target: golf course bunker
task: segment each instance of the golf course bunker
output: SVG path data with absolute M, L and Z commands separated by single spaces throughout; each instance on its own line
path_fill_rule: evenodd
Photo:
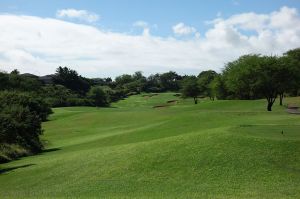
M 164 105 L 156 105 L 151 108 L 157 109 L 166 108 L 170 106 L 166 104 L 162 104 Z
M 178 100 L 170 100 L 166 102 L 168 103 L 166 104 L 170 104 L 174 105 L 178 103 Z
M 290 106 L 289 104 L 286 111 L 291 114 L 300 114 L 299 107 L 299 106 L 294 104 L 290 104 Z

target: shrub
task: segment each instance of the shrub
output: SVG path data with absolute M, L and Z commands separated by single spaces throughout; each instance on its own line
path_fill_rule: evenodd
M 52 113 L 51 109 L 47 103 L 45 101 L 38 97 L 32 94 L 26 93 L 5 91 L 0 93 L 0 108 L 9 107 L 19 105 L 23 107 L 27 107 L 31 113 L 32 112 L 33 112 L 38 115 L 41 120 L 42 121 L 46 121 L 48 115 Z
M 17 144 L 33 152 L 41 151 L 42 145 L 40 141 L 39 136 L 42 132 L 41 127 L 41 120 L 38 115 L 34 112 L 30 111 L 28 107 L 24 107 L 20 105 L 13 106 L 6 107 L 1 110 L 0 117 L 0 139 L 2 143 L 13 144 Z
M 35 153 L 41 151 L 43 147 L 39 137 L 42 133 L 41 122 L 46 120 L 48 115 L 51 113 L 51 110 L 47 104 L 43 100 L 32 95 L 28 93 L 13 92 L 9 92 L 5 91 L 5 92 L 0 93 L 0 154 L 0 160 L 1 162 L 5 161 L 27 154 Z
M 91 99 L 93 102 L 95 106 L 99 106 L 100 107 L 109 106 L 110 102 L 109 101 L 109 97 L 108 93 L 104 91 L 104 89 L 100 86 L 96 86 L 91 88 L 87 95 L 89 99 Z

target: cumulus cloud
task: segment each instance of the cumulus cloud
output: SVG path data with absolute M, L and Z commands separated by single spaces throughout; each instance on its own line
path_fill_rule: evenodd
M 76 19 L 81 21 L 85 21 L 86 22 L 91 23 L 95 22 L 99 20 L 99 16 L 96 14 L 89 12 L 85 10 L 67 9 L 57 10 L 56 17 L 59 18 L 63 18 Z
M 149 36 L 150 34 L 150 28 L 148 23 L 144 21 L 140 20 L 141 21 L 137 21 L 133 23 L 134 28 L 135 27 L 139 27 L 143 29 L 143 35 L 145 36 Z
M 197 29 L 196 31 L 196 28 L 189 26 L 188 26 L 181 22 L 182 23 L 179 23 L 172 27 L 174 34 L 179 35 L 189 35 L 193 33 L 196 33 Z
M 83 75 L 91 77 L 115 76 L 125 73 L 132 73 L 136 71 L 144 71 L 146 75 L 157 72 L 164 72 L 170 70 L 174 70 L 182 74 L 196 74 L 203 70 L 211 69 L 220 71 L 226 62 L 231 61 L 244 54 L 250 53 L 273 54 L 280 54 L 290 49 L 300 47 L 300 19 L 297 9 L 284 7 L 279 10 L 268 14 L 244 13 L 224 19 L 213 20 L 208 29 L 201 38 L 191 38 L 182 40 L 174 37 L 160 37 L 149 34 L 133 35 L 126 33 L 109 32 L 89 25 L 77 24 L 56 19 L 2 14 L 0 18 L 0 70 L 10 70 L 17 68 L 22 72 L 29 72 L 40 75 L 53 73 L 58 66 L 69 66 L 76 70 Z

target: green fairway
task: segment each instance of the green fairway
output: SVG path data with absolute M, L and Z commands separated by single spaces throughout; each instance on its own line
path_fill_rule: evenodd
M 42 137 L 47 149 L 44 153 L 0 165 L 0 198 L 185 198 L 300 198 L 300 115 L 287 114 L 284 107 L 280 107 L 276 101 L 272 112 L 266 112 L 266 100 L 243 101 L 239 100 L 218 101 L 200 100 L 198 104 L 194 105 L 192 100 L 182 100 L 170 92 L 153 96 L 141 95 L 133 96 L 114 104 L 109 108 L 75 107 L 54 109 L 49 121 L 43 124 L 44 133 Z M 286 100 L 298 104 L 300 98 L 291 98 Z M 179 100 L 171 103 L 166 102 L 170 100 Z M 159 108 L 152 108 L 157 105 L 163 105 Z

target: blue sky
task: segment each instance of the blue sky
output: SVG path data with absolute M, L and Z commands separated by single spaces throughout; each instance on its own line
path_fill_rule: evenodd
M 57 10 L 69 8 L 73 8 L 77 10 L 87 10 L 102 17 L 96 25 L 104 29 L 121 32 L 125 32 L 140 31 L 131 27 L 133 23 L 140 20 L 145 21 L 154 26 L 157 25 L 152 31 L 155 35 L 164 36 L 168 36 L 173 33 L 170 27 L 179 22 L 183 22 L 198 29 L 202 34 L 209 26 L 204 22 L 214 19 L 219 13 L 223 17 L 228 17 L 232 15 L 247 12 L 268 13 L 278 9 L 283 6 L 300 8 L 300 0 L 212 0 L 129 0 L 77 0 L 73 1 L 69 0 L 53 0 L 49 1 L 39 0 L 0 0 L 0 12 L 38 16 L 45 17 L 54 17 Z
M 143 71 L 147 75 L 152 73 L 173 70 L 183 74 L 197 74 L 203 70 L 212 69 L 220 72 L 226 63 L 248 53 L 274 54 L 279 55 L 292 48 L 300 47 L 300 0 L 212 0 L 208 1 L 192 0 L 88 0 L 54 0 L 50 1 L 34 0 L 0 0 L 0 70 L 9 71 L 17 67 L 21 72 L 30 72 L 41 75 L 55 72 L 56 67 L 60 65 L 66 65 L 89 77 L 109 76 L 113 77 L 123 73 L 132 73 L 138 70 Z

